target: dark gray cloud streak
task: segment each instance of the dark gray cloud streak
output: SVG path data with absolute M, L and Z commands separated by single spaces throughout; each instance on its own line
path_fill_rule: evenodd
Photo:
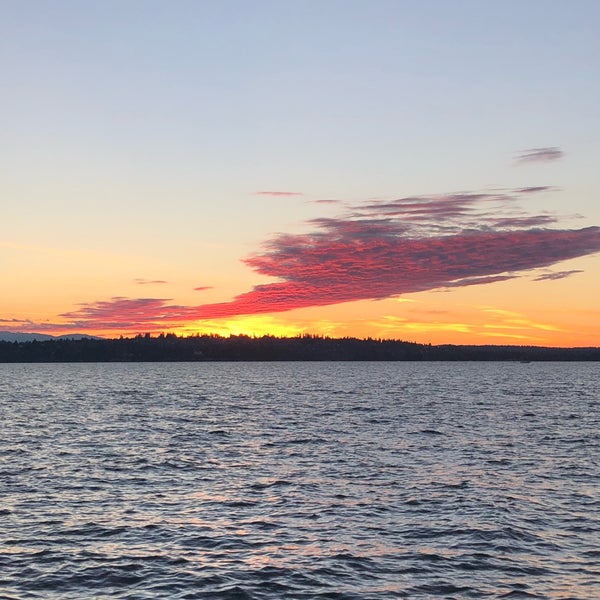
M 542 147 L 540 148 L 533 148 L 521 151 L 516 158 L 517 162 L 522 163 L 555 161 L 560 159 L 564 156 L 564 152 L 559 147 Z
M 581 270 L 569 270 L 567 271 L 563 271 L 551 273 L 543 274 L 535 278 L 534 281 L 556 280 L 563 279 L 572 275 L 584 272 Z

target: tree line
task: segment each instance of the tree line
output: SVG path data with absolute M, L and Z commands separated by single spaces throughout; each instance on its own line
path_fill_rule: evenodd
M 289 337 L 233 335 L 228 337 L 216 335 L 200 335 L 181 337 L 171 334 L 153 336 L 146 334 L 130 338 L 108 339 L 90 338 L 16 342 L 0 342 L 0 362 L 118 362 L 265 361 L 524 361 L 600 361 L 600 348 L 556 348 L 531 346 L 471 345 L 434 345 L 384 339 L 333 338 L 324 336 L 308 335 Z

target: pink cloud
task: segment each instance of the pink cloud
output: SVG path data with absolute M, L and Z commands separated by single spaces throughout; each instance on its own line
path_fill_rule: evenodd
M 128 328 L 137 324 L 144 326 L 159 325 L 166 320 L 171 319 L 176 315 L 178 307 L 174 306 L 167 306 L 168 299 L 144 298 L 133 299 L 120 297 L 115 297 L 110 300 L 91 303 L 82 303 L 78 309 L 61 314 L 60 316 L 70 321 L 70 328 L 85 327 L 92 325 L 97 328 L 115 329 Z M 175 318 L 177 324 L 181 319 Z
M 257 195 L 266 196 L 279 197 L 284 197 L 303 196 L 304 194 L 300 192 L 282 191 L 259 191 L 254 193 Z
M 319 204 L 341 204 L 341 200 L 333 199 L 318 199 L 316 200 L 309 201 L 312 203 Z
M 524 228 L 545 226 L 557 222 L 557 218 L 550 215 L 533 215 L 535 216 L 515 217 L 507 217 L 496 219 L 490 219 L 489 221 L 494 227 L 503 229 L 508 228 Z
M 264 244 L 261 251 L 242 261 L 260 275 L 271 277 L 277 281 L 260 285 L 225 302 L 186 306 L 171 305 L 169 300 L 149 298 L 132 299 L 122 298 L 82 305 L 78 309 L 62 315 L 72 328 L 136 328 L 140 330 L 172 327 L 184 322 L 251 314 L 272 313 L 359 300 L 387 298 L 407 293 L 479 285 L 508 280 L 524 272 L 600 251 L 600 228 L 565 229 L 545 227 L 557 223 L 557 217 L 545 214 L 529 215 L 519 210 L 518 199 L 532 192 L 529 187 L 500 193 L 463 192 L 439 196 L 402 198 L 394 201 L 371 202 L 354 207 L 350 213 L 336 218 L 320 218 L 308 222 L 314 228 L 310 233 L 278 235 Z M 555 276 L 540 276 L 544 279 L 559 278 Z

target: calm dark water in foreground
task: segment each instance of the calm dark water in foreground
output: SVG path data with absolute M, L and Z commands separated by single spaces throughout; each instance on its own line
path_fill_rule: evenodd
M 590 363 L 228 363 L 156 364 L 74 364 L 0 365 L 0 598 L 173 598 L 340 599 L 429 598 L 600 598 L 600 365 Z

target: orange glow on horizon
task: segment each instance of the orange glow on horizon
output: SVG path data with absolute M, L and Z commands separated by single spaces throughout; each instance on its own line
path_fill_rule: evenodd
M 345 337 L 395 339 L 418 343 L 478 345 L 526 345 L 563 347 L 586 346 L 597 346 L 600 338 L 600 325 L 579 324 L 578 329 L 564 328 L 540 318 L 530 318 L 526 314 L 489 307 L 451 311 L 428 320 L 413 314 L 402 316 L 386 314 L 372 315 L 364 319 L 321 320 L 300 318 L 297 313 L 310 312 L 315 309 L 272 315 L 252 315 L 209 321 L 200 321 L 167 327 L 160 324 L 141 330 L 137 328 L 125 328 L 119 331 L 103 329 L 83 329 L 75 331 L 71 328 L 57 326 L 39 332 L 54 335 L 81 333 L 108 338 L 129 337 L 148 333 L 154 336 L 171 333 L 179 336 L 206 335 L 216 334 L 224 337 L 242 335 L 257 337 L 268 335 L 278 337 L 293 337 L 306 334 L 333 337 Z M 353 308 L 341 305 L 337 312 Z M 600 321 L 600 311 L 597 312 L 595 324 Z
M 81 288 L 79 304 L 69 306 L 66 302 L 69 290 L 64 286 L 48 287 L 48 294 L 28 294 L 25 301 L 17 302 L 20 291 L 14 286 L 4 298 L 5 302 L 19 308 L 1 315 L 0 330 L 46 333 L 53 335 L 86 334 L 109 338 L 128 337 L 148 333 L 153 336 L 171 333 L 181 336 L 204 334 L 291 337 L 305 334 L 340 337 L 395 339 L 419 343 L 479 345 L 526 345 L 568 347 L 600 346 L 600 310 L 596 305 L 600 283 L 594 258 L 588 258 L 588 269 L 575 277 L 559 281 L 535 282 L 525 277 L 509 281 L 484 285 L 416 293 L 379 300 L 365 300 L 297 309 L 284 312 L 244 315 L 208 320 L 180 320 L 156 317 L 136 323 L 138 307 L 119 325 L 118 320 L 109 327 L 102 327 L 101 319 L 82 321 L 80 327 L 63 314 L 86 303 L 86 298 L 97 297 L 97 288 L 90 292 Z M 178 287 L 165 284 L 148 296 L 159 293 L 173 304 L 183 307 L 192 306 L 198 292 L 178 297 Z M 216 301 L 228 301 L 221 296 L 215 291 Z M 131 282 L 131 287 L 139 294 L 139 285 Z M 143 304 L 138 313 L 144 317 Z

